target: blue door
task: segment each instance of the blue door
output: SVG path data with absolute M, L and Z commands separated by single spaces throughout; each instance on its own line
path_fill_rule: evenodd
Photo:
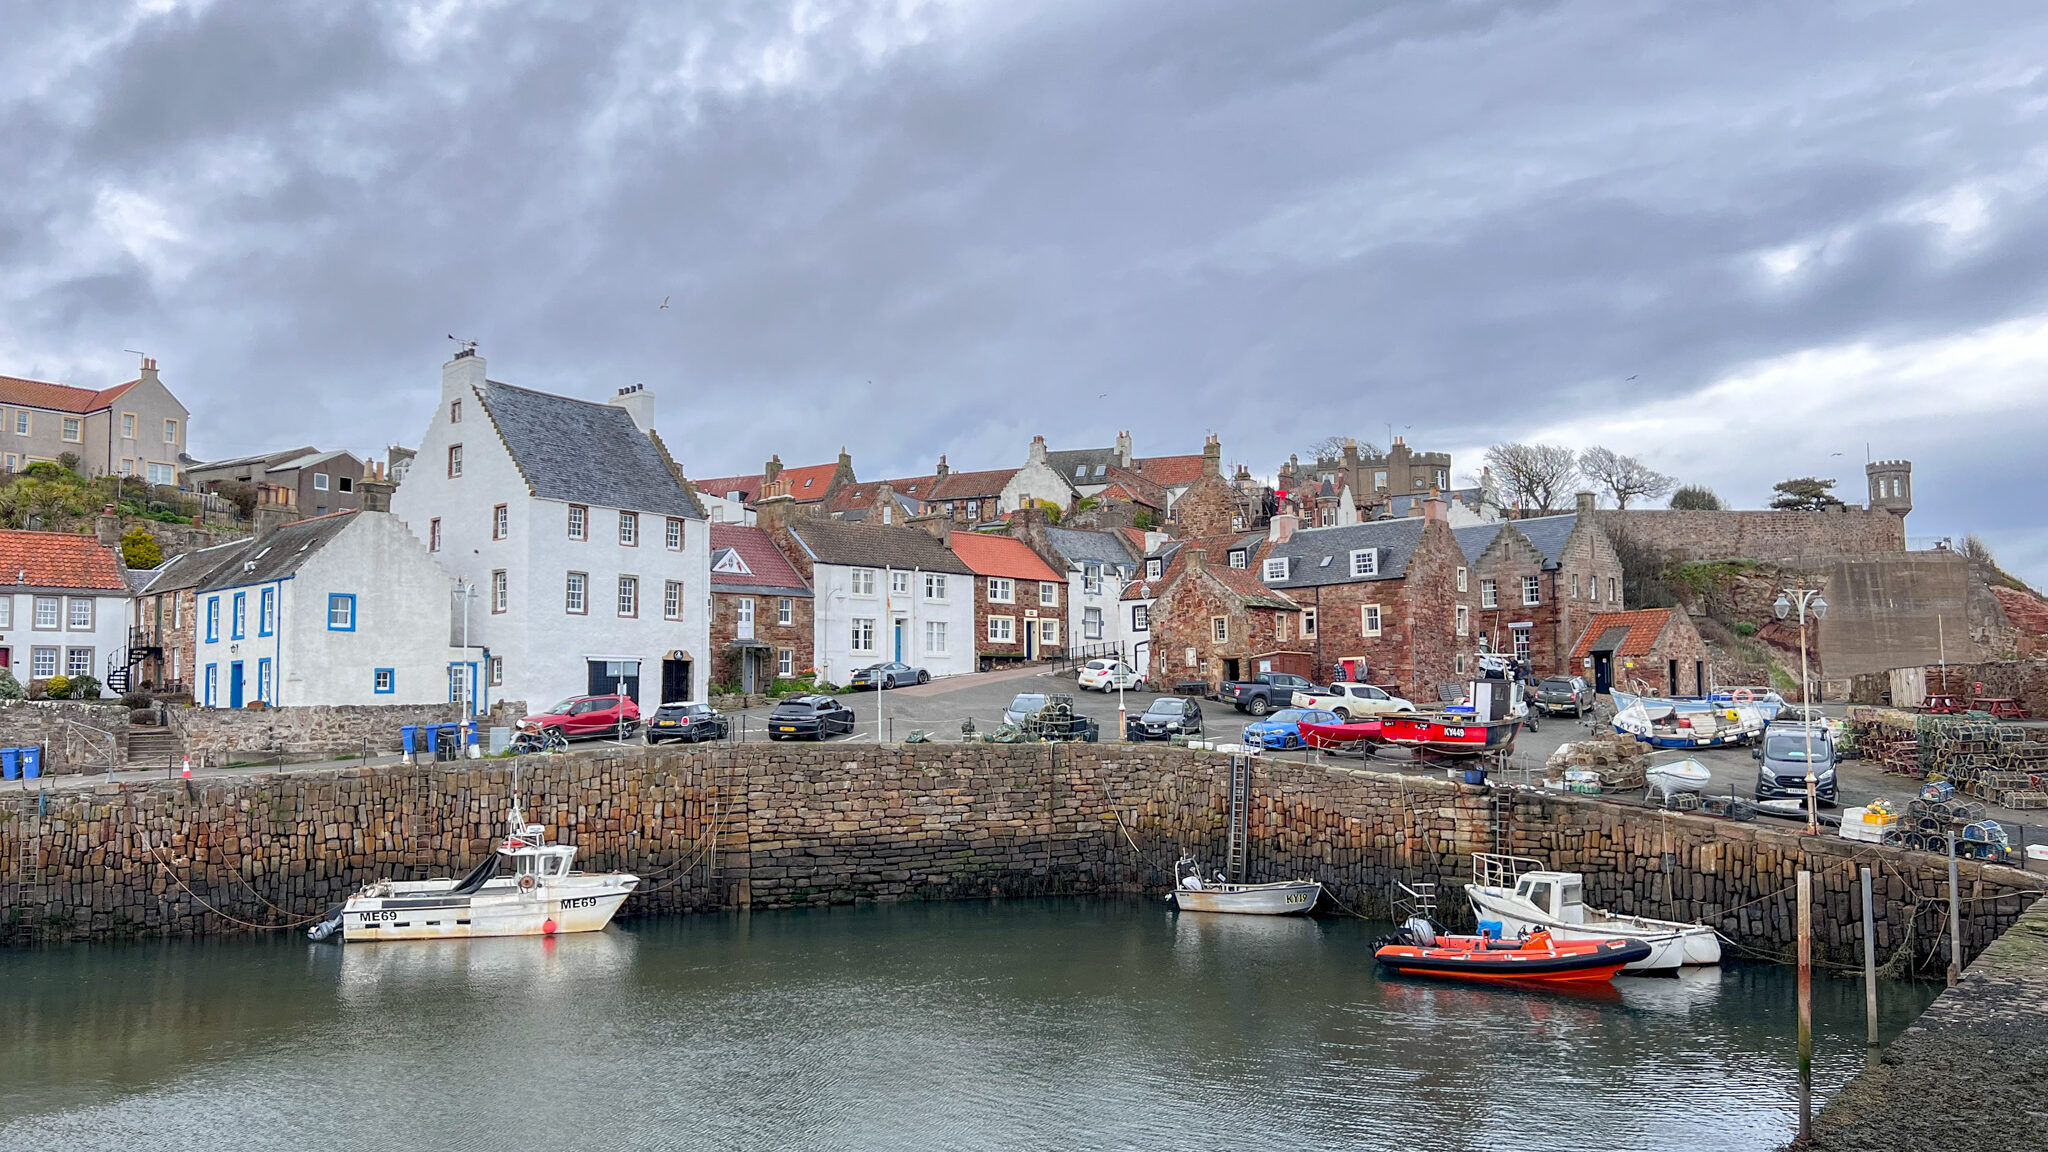
M 894 653 L 892 659 L 900 664 L 904 659 L 904 638 L 907 622 L 903 619 L 894 620 L 893 635 Z
M 242 708 L 244 703 L 244 663 L 240 661 L 231 662 L 230 671 L 229 696 L 229 707 L 237 709 Z

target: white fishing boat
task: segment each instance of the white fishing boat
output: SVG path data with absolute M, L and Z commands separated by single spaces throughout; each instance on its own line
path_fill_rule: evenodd
M 1674 973 L 1684 966 L 1717 965 L 1721 958 L 1720 941 L 1713 929 L 1703 925 L 1616 914 L 1584 905 L 1582 874 L 1541 870 L 1541 861 L 1489 853 L 1473 853 L 1473 881 L 1465 888 L 1476 919 L 1483 925 L 1498 924 L 1506 940 L 1543 929 L 1558 940 L 1597 940 L 1625 938 L 1651 945 L 1651 955 L 1626 966 L 1625 971 Z
M 1711 771 L 1698 761 L 1690 757 L 1648 765 L 1644 771 L 1649 794 L 1662 793 L 1667 800 L 1677 793 L 1686 792 L 1699 793 L 1711 783 Z
M 1191 856 L 1183 856 L 1177 865 L 1175 889 L 1167 898 L 1176 908 L 1186 911 L 1256 915 L 1284 915 L 1307 913 L 1321 898 L 1322 884 L 1307 880 L 1259 884 L 1230 883 L 1220 874 L 1213 879 L 1203 879 Z
M 307 932 L 316 941 L 339 932 L 344 941 L 353 942 L 568 934 L 603 930 L 640 878 L 626 873 L 585 873 L 572 869 L 576 846 L 547 843 L 543 825 L 525 823 L 516 802 L 508 817 L 507 833 L 490 857 L 464 877 L 410 881 L 380 880 L 363 887 L 338 908 L 332 917 Z
M 1638 696 L 1616 690 L 1610 693 L 1617 710 L 1613 725 L 1617 731 L 1659 748 L 1721 747 L 1745 743 L 1761 736 L 1768 722 L 1763 711 L 1753 704 L 1724 703 L 1706 700 Z

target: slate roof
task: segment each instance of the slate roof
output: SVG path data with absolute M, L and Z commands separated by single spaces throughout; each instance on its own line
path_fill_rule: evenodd
M 737 593 L 755 592 L 786 597 L 807 597 L 812 595 L 810 588 L 777 547 L 766 531 L 757 527 L 715 523 L 710 526 L 710 543 L 714 555 L 710 583 L 713 591 Z M 716 567 L 719 552 L 728 549 L 735 553 L 751 574 L 720 572 Z
M 815 562 L 842 566 L 911 569 L 973 575 L 972 570 L 934 536 L 922 529 L 848 522 L 813 516 L 792 517 L 788 529 Z
M 1593 617 L 1580 637 L 1566 667 L 1575 667 L 1597 650 L 1611 651 L 1615 657 L 1630 657 L 1646 655 L 1652 651 L 1672 616 L 1673 609 L 1659 608 L 1600 614 Z
M 240 553 L 215 566 L 196 587 L 201 592 L 270 582 L 292 576 L 301 564 L 352 524 L 360 513 L 354 509 L 287 523 L 262 538 L 244 544 Z
M 1499 535 L 1502 523 L 1489 523 L 1453 529 L 1454 535 L 1468 563 L 1476 562 L 1479 557 L 1494 541 Z
M 199 587 L 217 569 L 226 564 L 237 561 L 250 548 L 250 539 L 240 539 L 177 555 L 147 574 L 146 582 L 140 591 L 145 594 L 161 593 Z
M 19 530 L 0 530 L 0 588 L 9 585 L 51 589 L 73 589 L 125 593 L 129 591 L 118 555 L 113 548 L 100 544 L 95 536 Z
M 1514 527 L 1544 554 L 1546 570 L 1554 570 L 1559 566 L 1563 550 L 1577 523 L 1577 513 L 1519 519 L 1512 521 Z
M 977 575 L 1010 578 L 1023 581 L 1064 582 L 1064 575 L 1057 572 L 1024 542 L 1013 537 L 967 532 L 954 532 L 949 539 L 950 549 Z
M 1091 483 L 1106 477 L 1109 471 L 1118 467 L 1119 459 L 1115 447 L 1087 449 L 1048 451 L 1046 457 L 1048 465 L 1074 484 Z M 1084 468 L 1086 473 L 1075 471 Z
M 1046 544 L 1062 559 L 1072 564 L 1098 563 L 1106 569 L 1131 570 L 1136 566 L 1136 559 L 1119 534 L 1111 532 L 1050 527 L 1045 530 Z
M 618 406 L 553 395 L 488 380 L 482 394 L 483 405 L 535 496 L 539 498 L 704 520 L 704 512 L 679 481 L 657 441 L 637 427 L 626 410 Z
M 914 504 L 930 498 L 937 481 L 935 474 L 917 477 L 875 481 L 862 481 L 845 485 L 829 506 L 829 511 L 836 515 L 860 512 L 864 513 L 872 504 L 881 485 L 887 483 L 898 499 L 899 505 L 908 509 Z
M 1412 555 L 1421 542 L 1425 520 L 1416 518 L 1364 522 L 1356 525 L 1298 529 L 1287 542 L 1273 545 L 1266 557 L 1284 557 L 1290 560 L 1287 580 L 1272 582 L 1275 588 L 1315 587 L 1401 578 Z M 1349 556 L 1353 549 L 1380 548 L 1377 575 L 1369 577 L 1352 577 Z
M 84 414 L 105 409 L 140 380 L 134 380 L 103 390 L 97 390 L 0 375 L 0 404 L 14 405 L 79 414 Z

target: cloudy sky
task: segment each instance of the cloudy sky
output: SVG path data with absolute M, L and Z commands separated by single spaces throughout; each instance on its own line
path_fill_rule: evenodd
M 139 348 L 194 410 L 194 451 L 213 458 L 302 443 L 370 449 L 418 439 L 454 335 L 478 339 L 494 379 L 594 398 L 639 381 L 658 394 L 662 430 L 693 476 L 828 459 L 845 443 L 863 476 L 1018 463 L 1032 434 L 1078 448 L 1134 428 L 1141 454 L 1194 450 L 1210 429 L 1258 472 L 1332 432 L 1455 452 L 1464 467 L 1499 439 L 1609 445 L 1754 507 L 1787 475 L 1834 475 L 1860 501 L 1865 454 L 1915 460 L 1914 545 L 1974 530 L 2036 585 L 2048 582 L 2048 11 L 2037 0 L 1805 2 L 1067 2 L 343 3 L 1 0 L 0 372 L 98 386 L 130 378 Z

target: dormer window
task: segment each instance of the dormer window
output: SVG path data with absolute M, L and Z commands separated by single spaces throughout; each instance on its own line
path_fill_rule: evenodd
M 1163 559 L 1156 557 L 1146 559 L 1146 574 L 1148 579 L 1160 579 L 1163 573 Z
M 1288 578 L 1289 562 L 1285 557 L 1267 559 L 1264 563 L 1263 579 L 1267 582 L 1282 582 Z
M 1351 575 L 1355 578 L 1378 576 L 1378 562 L 1377 549 L 1368 548 L 1354 550 L 1350 553 Z
M 1228 565 L 1234 569 L 1243 569 L 1247 567 L 1247 553 L 1240 549 L 1232 549 L 1228 554 Z

